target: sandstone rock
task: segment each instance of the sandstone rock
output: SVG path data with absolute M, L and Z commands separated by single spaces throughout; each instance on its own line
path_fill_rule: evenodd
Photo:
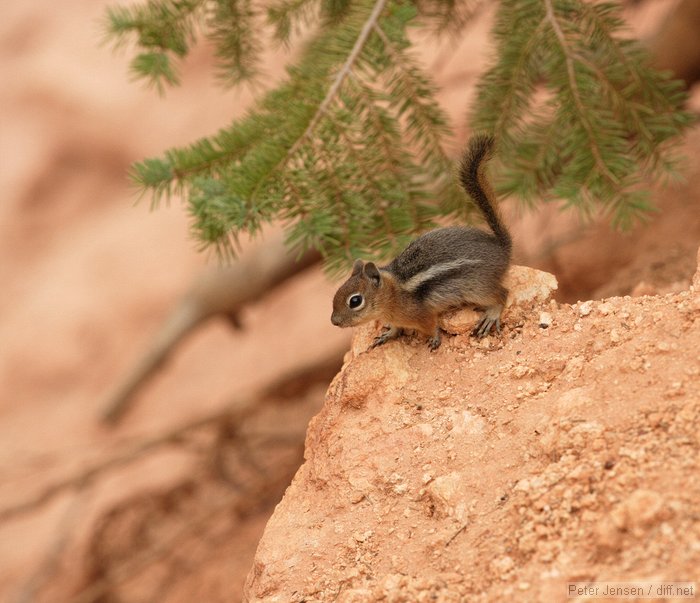
M 656 522 L 663 516 L 664 510 L 664 501 L 662 496 L 657 492 L 645 489 L 640 489 L 633 492 L 625 502 L 624 507 L 626 515 L 626 524 L 633 527 L 640 526 L 648 526 Z
M 631 294 L 632 297 L 637 297 L 655 295 L 657 291 L 655 287 L 645 281 L 641 281 L 632 289 Z
M 558 284 L 555 276 L 549 273 L 531 268 L 522 266 L 512 266 L 507 275 L 504 283 L 509 292 L 509 297 L 506 306 L 515 305 L 522 305 L 528 302 L 544 302 L 551 298 L 552 292 L 558 288 Z
M 605 517 L 597 524 L 594 531 L 597 545 L 601 550 L 614 550 L 620 547 L 622 539 L 622 533 L 611 517 Z
M 624 533 L 632 532 L 640 536 L 644 529 L 662 520 L 668 513 L 662 496 L 653 490 L 639 489 L 631 493 L 628 498 L 615 506 L 606 517 L 601 520 L 596 527 L 595 532 L 598 546 L 604 549 L 615 549 L 620 548 Z
M 558 286 L 556 279 L 552 274 L 523 266 L 512 266 L 507 273 L 504 283 L 509 292 L 506 308 L 514 305 L 519 306 L 542 303 L 550 299 L 552 293 Z M 469 332 L 473 329 L 478 319 L 478 314 L 469 308 L 441 317 L 441 327 L 447 332 L 453 334 L 461 334 Z
M 662 564 L 687 575 L 696 564 L 689 530 L 700 499 L 700 483 L 693 457 L 677 451 L 697 438 L 697 394 L 700 389 L 700 373 L 688 361 L 688 350 L 698 349 L 698 334 L 686 292 L 658 298 L 621 298 L 599 303 L 585 302 L 576 307 L 538 306 L 544 294 L 535 286 L 522 305 L 511 306 L 509 313 L 531 314 L 533 328 L 512 331 L 495 346 L 477 346 L 468 338 L 457 338 L 433 352 L 405 338 L 367 352 L 377 325 L 357 329 L 351 353 L 329 389 L 325 405 L 309 426 L 304 463 L 267 526 L 246 586 L 247 601 L 383 601 L 464 601 L 479 593 L 482 601 L 542 601 L 540 568 L 557 566 L 563 580 L 574 571 L 593 576 L 606 571 L 607 558 L 625 562 L 609 566 L 631 581 L 627 568 L 656 570 Z M 689 502 L 672 513 L 660 494 L 681 484 Z M 540 312 L 550 313 L 555 328 L 544 334 L 536 327 Z M 666 445 L 665 464 L 658 462 L 659 451 Z M 474 325 L 460 312 L 465 330 Z M 669 333 L 668 324 L 685 326 Z
M 436 478 L 426 487 L 427 494 L 434 507 L 436 517 L 454 517 L 461 522 L 465 519 L 466 511 L 466 505 L 462 499 L 460 485 L 461 487 L 462 478 L 458 472 L 453 472 Z
M 493 560 L 491 566 L 501 579 L 506 579 L 508 572 L 514 568 L 515 563 L 512 557 L 506 555 Z
M 591 312 L 593 304 L 591 301 L 585 301 L 579 305 L 578 311 L 580 316 L 584 317 L 589 315 Z

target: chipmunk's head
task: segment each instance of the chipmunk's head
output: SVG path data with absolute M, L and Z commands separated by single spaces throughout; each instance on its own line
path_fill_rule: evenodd
M 354 262 L 352 273 L 346 282 L 342 284 L 335 294 L 333 301 L 333 309 L 331 321 L 334 325 L 341 327 L 351 327 L 379 317 L 379 310 L 376 305 L 377 296 L 382 286 L 383 280 L 379 270 L 375 264 L 371 262 L 366 263 L 359 259 Z

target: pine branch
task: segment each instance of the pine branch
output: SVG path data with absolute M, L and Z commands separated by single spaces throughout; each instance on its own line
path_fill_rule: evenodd
M 584 105 L 578 85 L 575 72 L 575 63 L 574 59 L 575 53 L 573 53 L 560 26 L 559 20 L 554 10 L 551 0 L 543 0 L 546 11 L 546 18 L 554 32 L 565 58 L 569 89 L 581 124 L 587 133 L 590 146 L 595 159 L 596 166 L 603 175 L 617 185 L 619 181 L 608 169 L 604 162 L 597 142 L 597 138 L 588 119 L 588 113 Z
M 332 265 L 360 250 L 370 250 L 377 257 L 391 253 L 399 242 L 429 224 L 435 212 L 426 202 L 426 177 L 410 155 L 400 150 L 408 143 L 421 151 L 424 174 L 438 174 L 436 180 L 450 172 L 451 164 L 440 147 L 440 137 L 448 131 L 432 99 L 433 90 L 412 64 L 401 73 L 404 87 L 409 82 L 420 105 L 414 112 L 422 120 L 418 125 L 402 118 L 406 105 L 392 102 L 390 112 L 379 106 L 392 96 L 382 91 L 379 97 L 355 84 L 367 75 L 389 84 L 390 61 L 377 37 L 376 25 L 382 20 L 398 48 L 407 46 L 406 25 L 416 12 L 407 5 L 384 12 L 389 0 L 369 4 L 344 2 L 322 5 L 320 13 L 333 27 L 315 37 L 300 64 L 291 69 L 289 81 L 267 95 L 248 117 L 213 137 L 201 140 L 187 148 L 170 150 L 164 158 L 147 160 L 134 167 L 133 178 L 139 185 L 152 191 L 155 203 L 177 192 L 188 196 L 197 237 L 223 255 L 230 255 L 238 231 L 254 232 L 276 215 L 298 221 L 288 229 L 292 241 L 320 246 Z M 339 128 L 357 132 L 358 152 L 348 154 L 347 149 L 318 149 L 319 135 L 327 148 L 331 139 L 339 139 Z M 360 185 L 342 196 L 327 176 L 328 172 L 348 174 L 344 181 L 354 180 Z M 367 119 L 362 122 L 335 119 L 344 106 L 354 104 L 364 110 Z M 285 5 L 286 17 L 290 21 L 312 5 L 302 1 Z M 342 225 L 338 215 L 341 199 L 343 210 L 361 216 Z M 323 171 L 315 164 L 314 148 L 328 157 Z M 326 193 L 336 200 L 334 212 L 323 211 Z M 384 157 L 373 149 L 374 140 L 392 151 Z M 382 173 L 388 166 L 390 174 L 369 182 L 365 175 Z M 302 225 L 313 213 L 319 218 Z M 353 239 L 349 245 L 341 241 L 346 235 Z M 432 150 L 420 149 L 427 140 Z M 364 206 L 366 199 L 375 199 L 372 205 Z M 435 168 L 440 162 L 449 169 Z M 366 177 L 356 179 L 358 171 Z M 371 127 L 363 132 L 360 125 Z
M 262 17 L 272 26 L 272 39 L 287 45 L 304 26 L 308 41 L 284 82 L 261 96 L 249 114 L 212 136 L 134 165 L 132 179 L 157 202 L 178 193 L 187 198 L 195 237 L 206 247 L 228 258 L 234 254 L 240 232 L 255 234 L 266 221 L 284 220 L 289 243 L 301 252 L 312 246 L 321 252 L 329 269 L 334 271 L 359 255 L 379 260 L 396 252 L 410 236 L 433 225 L 436 216 L 469 217 L 470 207 L 453 174 L 452 161 L 443 148 L 452 128 L 435 98 L 436 89 L 420 64 L 411 55 L 410 27 L 416 23 L 434 25 L 444 19 L 458 27 L 485 4 L 483 0 L 268 0 L 260 6 L 249 0 L 147 0 L 141 7 L 110 12 L 111 32 L 119 41 L 135 34 L 142 55 L 140 73 L 160 86 L 177 82 L 177 63 L 198 35 L 213 42 L 219 71 L 229 85 L 251 80 L 259 71 L 259 53 L 267 42 L 258 34 Z M 471 130 L 491 131 L 498 141 L 498 189 L 529 202 L 559 200 L 586 215 L 602 208 L 617 225 L 628 225 L 649 211 L 642 183 L 670 172 L 674 164 L 668 150 L 692 118 L 681 109 L 685 94 L 678 85 L 650 68 L 638 43 L 620 36 L 623 25 L 617 4 L 579 0 L 500 0 L 493 33 L 498 55 L 480 82 Z
M 263 49 L 263 41 L 259 34 L 260 24 L 258 15 L 252 4 L 252 0 L 228 0 L 224 2 L 215 2 L 207 18 L 207 25 L 209 29 L 207 36 L 214 44 L 216 56 L 218 60 L 218 72 L 219 78 L 226 86 L 234 86 L 244 82 L 253 82 L 260 74 L 260 55 Z
M 377 0 L 367 20 L 364 24 L 350 53 L 347 59 L 341 67 L 333 81 L 326 95 L 311 119 L 309 124 L 306 129 L 289 150 L 284 159 L 285 163 L 292 157 L 303 143 L 310 137 L 318 123 L 325 114 L 329 106 L 337 97 L 341 87 L 353 68 L 366 42 L 371 31 L 376 25 L 379 16 L 386 5 L 387 0 Z
M 318 9 L 319 0 L 282 0 L 267 9 L 268 22 L 274 27 L 275 33 L 273 37 L 287 46 L 290 42 L 293 30 L 296 26 L 298 34 L 301 26 L 309 25 Z
M 648 67 L 646 57 L 638 43 L 618 37 L 623 25 L 617 6 L 610 3 L 588 3 L 581 0 L 502 0 L 494 31 L 499 50 L 499 59 L 483 78 L 474 114 L 477 127 L 493 132 L 499 141 L 502 178 L 498 190 L 516 195 L 530 202 L 535 199 L 558 199 L 588 216 L 596 207 L 608 212 L 614 225 L 625 227 L 642 218 L 651 208 L 644 190 L 643 179 L 658 177 L 673 165 L 666 151 L 666 141 L 680 134 L 693 118 L 681 108 L 685 97 L 677 84 Z
M 131 8 L 117 7 L 108 7 L 106 29 L 108 37 L 112 39 L 117 47 L 124 45 L 131 37 L 135 37 L 139 53 L 131 62 L 131 70 L 136 78 L 144 79 L 161 94 L 167 85 L 179 85 L 177 65 L 172 61 L 182 58 L 187 54 L 194 39 L 198 21 L 205 7 L 206 0 L 148 0 L 145 4 Z
M 463 216 L 467 215 L 469 206 L 465 202 L 465 198 L 454 177 L 452 161 L 448 158 L 443 149 L 444 141 L 450 137 L 451 131 L 446 114 L 434 101 L 435 89 L 419 68 L 405 53 L 399 44 L 394 43 L 378 24 L 374 28 L 391 60 L 392 70 L 391 80 L 387 86 L 390 96 L 390 102 L 396 109 L 399 117 L 406 116 L 407 126 L 408 142 L 416 151 L 424 176 L 432 180 L 440 191 L 441 208 L 444 214 L 457 213 Z M 392 101 L 400 98 L 400 102 Z M 411 99 L 410 103 L 405 99 Z
M 469 22 L 473 20 L 486 5 L 486 0 L 418 0 L 416 4 L 421 15 L 427 21 L 433 34 L 439 36 L 446 33 L 452 36 L 457 36 Z

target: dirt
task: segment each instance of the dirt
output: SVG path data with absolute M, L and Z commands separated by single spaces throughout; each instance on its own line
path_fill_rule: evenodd
M 334 287 L 319 270 L 307 272 L 246 311 L 242 333 L 222 320 L 211 321 L 187 339 L 137 397 L 133 410 L 118 429 L 106 429 L 97 420 L 112 387 L 138 359 L 173 304 L 208 260 L 189 237 L 187 211 L 178 201 L 151 213 L 147 201 L 137 205 L 125 173 L 132 162 L 215 131 L 250 106 L 250 92 L 220 91 L 210 74 L 210 49 L 198 48 L 183 68 L 183 87 L 160 98 L 129 79 L 126 56 L 103 45 L 99 23 L 107 1 L 57 3 L 42 1 L 7 5 L 0 26 L 0 66 L 5 76 L 2 90 L 0 244 L 0 548 L 0 601 L 23 601 L 225 601 L 238 600 L 263 528 L 300 462 L 306 422 L 320 410 L 333 371 L 323 361 L 349 345 L 350 333 L 334 328 L 328 320 Z M 694 128 L 683 143 L 685 183 L 652 190 L 660 211 L 647 226 L 613 237 L 604 223 L 582 224 L 551 206 L 529 215 L 507 201 L 506 214 L 515 234 L 518 263 L 553 271 L 560 283 L 556 296 L 560 303 L 630 294 L 641 297 L 648 345 L 629 361 L 625 326 L 615 329 L 623 343 L 608 342 L 611 317 L 592 312 L 581 324 L 584 332 L 556 330 L 574 320 L 568 306 L 546 309 L 553 321 L 550 331 L 534 329 L 530 315 L 517 336 L 530 345 L 529 376 L 518 354 L 511 369 L 493 375 L 492 354 L 513 355 L 515 348 L 479 349 L 458 335 L 424 366 L 416 392 L 427 397 L 436 358 L 456 370 L 471 353 L 471 411 L 512 446 L 503 452 L 513 465 L 492 476 L 477 464 L 481 481 L 512 489 L 509 506 L 492 511 L 504 521 L 496 567 L 476 559 L 488 579 L 513 562 L 511 575 L 528 576 L 530 588 L 515 593 L 535 593 L 539 549 L 559 560 L 557 547 L 586 539 L 558 529 L 565 520 L 553 520 L 509 481 L 537 467 L 546 475 L 548 452 L 523 452 L 546 441 L 530 433 L 524 410 L 512 427 L 497 427 L 511 411 L 485 407 L 484 379 L 498 391 L 517 371 L 516 390 L 542 418 L 551 410 L 530 388 L 548 381 L 539 368 L 550 366 L 551 343 L 585 360 L 576 383 L 597 393 L 606 389 L 596 377 L 596 353 L 609 365 L 637 367 L 611 377 L 610 393 L 645 396 L 648 381 L 660 395 L 657 413 L 619 414 L 635 401 L 613 406 L 590 395 L 580 403 L 595 416 L 613 411 L 610 425 L 601 418 L 606 442 L 621 433 L 646 454 L 636 459 L 618 452 L 614 468 L 569 482 L 574 500 L 591 479 L 618 502 L 598 497 L 591 509 L 600 514 L 603 538 L 631 547 L 602 549 L 594 567 L 611 571 L 641 547 L 625 500 L 657 506 L 646 490 L 662 495 L 664 511 L 643 532 L 653 547 L 640 572 L 666 551 L 680 573 L 698 520 L 689 521 L 683 466 L 693 460 L 685 434 L 692 375 L 667 382 L 663 372 L 693 370 L 698 341 L 682 353 L 671 346 L 683 335 L 674 320 L 688 321 L 686 312 L 662 304 L 687 294 L 699 242 L 700 129 Z M 455 43 L 446 39 L 438 49 L 421 48 L 421 56 L 442 87 L 439 97 L 459 128 L 450 148 L 456 152 L 469 133 L 461 123 L 488 50 L 489 9 Z M 475 535 L 450 515 L 449 499 L 451 464 L 434 465 L 434 514 L 455 535 L 447 551 Z M 377 530 L 353 550 L 325 551 L 359 573 L 350 579 L 355 589 L 381 587 L 369 582 L 362 555 L 397 541 Z M 636 32 L 646 36 L 676 0 L 650 0 L 628 13 Z M 436 411 L 453 403 L 439 398 L 436 410 L 406 408 L 390 396 L 387 407 L 419 425 L 434 420 L 433 432 L 442 434 L 450 423 Z M 506 538 L 508 525 L 522 538 L 526 525 L 535 526 L 535 553 Z M 428 592 L 410 572 L 403 577 L 381 565 L 388 587 L 403 580 L 418 592 Z M 553 459 L 575 434 L 576 425 L 554 431 Z M 394 485 L 414 488 L 411 480 L 381 485 L 382 507 L 394 504 Z M 566 528 L 598 526 L 597 520 L 578 509 Z M 283 72 L 281 50 L 266 60 L 271 82 Z M 260 411 L 240 418 L 233 410 L 252 398 L 260 402 Z M 338 401 L 332 398 L 309 432 L 316 435 Z M 490 509 L 483 483 L 468 500 L 483 497 L 473 514 Z M 424 356 L 417 342 L 402 342 L 415 364 Z M 562 514 L 557 487 L 541 498 Z M 595 466 L 605 454 L 573 447 Z M 603 514 L 618 508 L 615 530 L 604 527 Z M 687 545 L 673 552 L 662 548 L 676 536 Z M 173 432 L 213 416 L 207 425 L 171 436 Z M 575 464 L 564 453 L 551 471 Z M 457 377 L 442 376 L 446 387 L 456 387 Z M 695 90 L 690 107 L 700 108 L 700 95 Z M 322 499 L 309 499 L 311 508 L 324 508 Z M 429 503 L 410 502 L 409 514 Z M 272 382 L 279 386 L 275 396 L 265 392 Z M 270 530 L 261 550 L 272 546 Z M 315 376 L 303 371 L 320 363 Z M 353 409 L 360 422 L 366 409 Z M 339 576 L 328 569 L 330 585 Z M 491 590 L 495 601 L 506 591 Z M 470 472 L 459 455 L 460 471 Z

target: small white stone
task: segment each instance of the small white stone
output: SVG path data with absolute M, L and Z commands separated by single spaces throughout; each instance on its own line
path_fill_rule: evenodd
M 592 307 L 592 301 L 588 300 L 590 301 L 583 302 L 579 307 L 579 312 L 580 316 L 587 316 L 591 313 Z
M 540 328 L 546 329 L 547 328 L 552 324 L 552 315 L 548 312 L 541 312 L 540 315 L 539 320 L 539 324 Z
M 603 302 L 598 306 L 598 310 L 602 315 L 606 316 L 613 312 L 613 307 L 611 303 L 607 302 Z

